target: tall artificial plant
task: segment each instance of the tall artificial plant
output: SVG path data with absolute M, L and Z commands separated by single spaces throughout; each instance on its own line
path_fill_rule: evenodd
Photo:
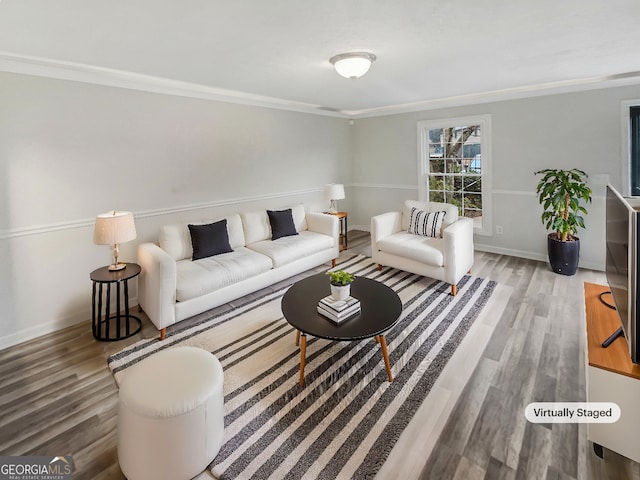
M 584 219 L 582 215 L 588 212 L 581 202 L 590 203 L 592 191 L 586 184 L 588 176 L 584 171 L 575 168 L 570 170 L 554 169 L 545 169 L 535 172 L 536 175 L 542 175 L 536 189 L 540 203 L 544 210 L 541 216 L 542 222 L 548 230 L 556 231 L 557 239 L 563 242 L 573 241 L 579 227 L 584 229 Z

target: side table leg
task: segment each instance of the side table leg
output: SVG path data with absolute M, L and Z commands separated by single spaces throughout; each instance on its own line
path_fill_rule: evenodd
M 130 337 L 130 320 L 129 303 L 128 284 L 128 280 L 123 280 L 124 293 L 124 297 L 125 303 L 124 307 L 125 315 L 125 321 L 126 337 Z
M 99 320 L 96 316 L 97 315 L 96 308 L 96 282 L 93 282 L 92 291 L 92 331 L 94 338 L 97 337 L 97 327 Z
M 299 382 L 300 386 L 304 386 L 304 374 L 306 350 L 306 335 L 302 333 L 301 338 L 301 348 L 300 371 L 300 378 Z
M 385 337 L 382 335 L 378 336 L 378 337 L 382 352 L 384 361 L 388 376 L 389 382 L 393 381 L 393 377 L 392 374 L 389 360 L 387 347 Z
M 300 338 L 300 331 L 298 330 L 296 330 L 296 338 L 295 345 L 298 346 L 299 346 Z

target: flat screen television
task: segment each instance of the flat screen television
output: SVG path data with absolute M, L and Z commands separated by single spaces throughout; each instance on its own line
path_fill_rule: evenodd
M 630 356 L 633 363 L 640 364 L 640 313 L 637 302 L 640 300 L 638 276 L 640 269 L 640 223 L 639 219 L 640 199 L 636 200 L 624 198 L 609 184 L 606 189 L 606 276 L 620 321 L 621 325 L 620 329 L 612 334 L 602 345 L 606 347 L 619 336 L 624 336 L 628 344 Z

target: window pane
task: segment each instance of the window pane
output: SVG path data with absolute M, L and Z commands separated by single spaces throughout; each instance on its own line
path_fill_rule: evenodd
M 461 160 L 459 159 L 454 159 L 449 158 L 445 159 L 446 166 L 445 167 L 445 172 L 449 174 L 458 173 L 462 172 L 461 164 Z
M 444 176 L 440 175 L 431 175 L 430 174 L 428 183 L 430 192 L 431 191 L 440 191 L 444 190 L 445 178 Z
M 440 159 L 434 160 L 433 159 L 429 161 L 429 172 L 432 173 L 444 173 L 444 160 Z
M 463 156 L 466 158 L 472 158 L 481 153 L 481 146 L 479 143 L 475 143 L 469 144 L 470 143 L 465 143 L 463 147 Z
M 439 143 L 429 144 L 429 157 L 432 158 L 442 158 L 444 155 L 444 148 L 442 144 Z
M 465 209 L 482 209 L 482 195 L 473 193 L 466 193 L 464 196 L 464 205 Z
M 482 215 L 482 211 L 480 210 L 475 210 L 465 209 L 463 213 L 463 216 L 469 218 L 477 218 L 481 219 Z
M 466 192 L 481 192 L 481 181 L 482 181 L 480 176 L 463 176 L 463 187 Z
M 429 192 L 429 201 L 434 202 L 445 202 L 445 197 L 443 192 Z
M 444 156 L 448 158 L 462 158 L 462 145 L 455 143 L 448 143 L 444 144 L 445 149 L 444 152 Z
M 459 192 L 463 190 L 463 177 L 461 176 L 454 176 L 453 178 L 452 176 L 453 184 L 453 190 Z
M 448 203 L 450 203 L 457 206 L 458 208 L 459 216 L 462 212 L 462 205 L 463 197 L 462 193 L 457 192 L 448 196 Z
M 430 142 L 437 143 L 441 142 L 443 131 L 443 129 L 430 129 L 428 133 L 429 141 Z

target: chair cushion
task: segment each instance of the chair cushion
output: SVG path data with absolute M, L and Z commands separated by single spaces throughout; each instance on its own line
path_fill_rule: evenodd
M 446 215 L 446 211 L 426 212 L 413 207 L 411 210 L 408 232 L 417 235 L 432 237 L 442 237 L 441 232 L 443 220 Z
M 294 222 L 291 209 L 277 211 L 267 210 L 267 214 L 269 219 L 272 235 L 272 240 L 276 240 L 283 237 L 298 235 Z
M 443 253 L 444 247 L 444 240 L 441 238 L 433 238 L 411 234 L 407 232 L 399 232 L 385 237 L 377 242 L 378 248 L 380 251 L 414 260 L 426 264 L 436 266 L 444 266 L 444 257 Z
M 272 259 L 274 267 L 276 268 L 307 256 L 321 251 L 325 249 L 333 247 L 333 238 L 327 235 L 309 231 L 299 232 L 299 235 L 283 237 L 273 241 L 269 240 L 265 240 L 247 245 L 248 248 L 267 256 Z
M 262 255 L 245 247 L 240 247 L 231 252 L 218 255 L 194 261 L 188 260 L 181 260 L 176 263 L 177 276 L 176 301 L 185 301 L 214 291 L 267 271 L 272 268 L 272 261 L 268 256 Z
M 188 226 L 190 233 L 192 245 L 192 260 L 196 260 L 224 253 L 228 253 L 233 251 L 230 245 L 227 229 L 227 220 L 225 219 L 210 224 L 198 225 L 189 224 Z

